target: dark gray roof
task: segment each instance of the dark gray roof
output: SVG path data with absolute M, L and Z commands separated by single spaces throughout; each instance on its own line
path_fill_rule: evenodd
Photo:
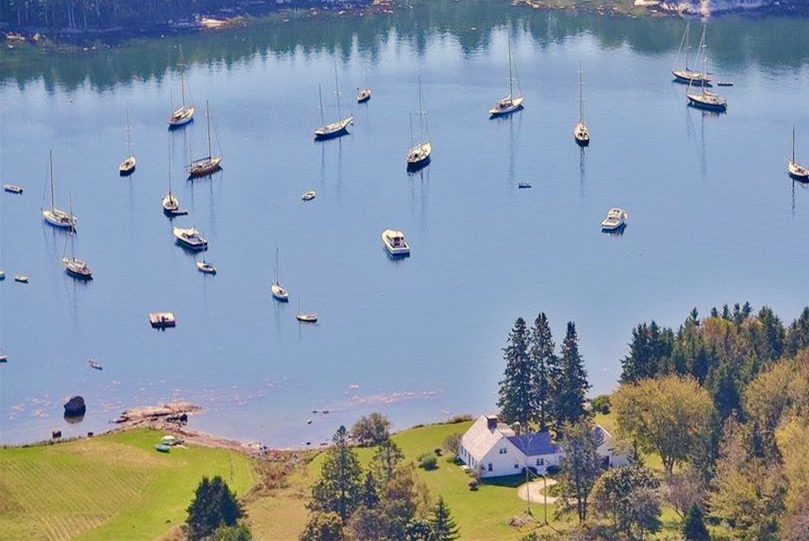
M 551 441 L 550 432 L 542 432 L 508 437 L 508 440 L 527 456 L 546 455 L 554 454 L 560 452 L 561 448 Z

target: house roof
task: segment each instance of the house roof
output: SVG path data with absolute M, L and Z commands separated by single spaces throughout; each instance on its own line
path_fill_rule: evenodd
M 477 459 L 481 459 L 484 456 L 499 442 L 504 438 L 514 435 L 514 431 L 506 424 L 497 422 L 496 417 L 492 416 L 481 415 L 462 437 L 463 445 L 470 454 Z
M 549 431 L 525 434 L 518 436 L 511 436 L 507 439 L 516 447 L 527 456 L 551 455 L 561 452 L 561 447 L 552 442 Z

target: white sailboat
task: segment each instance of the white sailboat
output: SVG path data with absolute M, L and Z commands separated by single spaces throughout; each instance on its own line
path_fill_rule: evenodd
M 170 217 L 188 214 L 188 211 L 181 209 L 179 199 L 172 191 L 171 173 L 172 167 L 171 139 L 169 139 L 168 154 L 168 192 L 163 197 L 161 202 L 164 213 Z
M 693 92 L 691 88 L 693 83 L 689 83 L 686 95 L 690 106 L 701 109 L 717 112 L 726 112 L 727 108 L 727 101 L 717 93 L 708 90 L 704 84 L 700 86 L 700 92 Z M 707 73 L 707 57 L 704 58 L 705 73 Z
M 690 70 L 688 64 L 689 59 L 688 50 L 690 47 L 688 41 L 690 29 L 690 23 L 687 23 L 681 43 L 676 56 L 678 60 L 684 46 L 686 50 L 684 60 L 684 69 L 680 70 L 673 68 L 672 72 L 677 82 L 686 83 L 693 83 L 699 85 L 708 85 L 712 79 L 706 71 L 702 72 Z M 694 59 L 698 61 L 699 53 L 705 49 L 705 27 L 703 28 L 702 36 Z
M 337 69 L 335 65 L 335 77 L 336 91 L 335 89 L 338 113 L 338 120 L 326 125 L 323 111 L 322 92 L 322 86 L 319 84 L 319 97 L 320 103 L 321 125 L 314 130 L 314 135 L 316 140 L 324 140 L 342 136 L 348 134 L 347 127 L 352 124 L 354 119 L 352 115 L 342 118 L 340 102 L 340 95 L 339 84 L 337 76 Z
M 288 302 L 289 298 L 289 294 L 285 287 L 280 284 L 280 275 L 279 252 L 278 248 L 276 248 L 275 276 L 271 285 L 271 291 L 274 298 L 281 302 Z
M 792 148 L 792 152 L 791 159 L 787 158 L 788 167 L 787 165 L 788 173 L 790 177 L 801 182 L 809 182 L 809 168 L 803 166 L 797 163 L 795 159 L 795 128 L 793 125 Z
M 119 166 L 119 176 L 126 176 L 131 174 L 135 171 L 137 161 L 132 150 L 131 129 L 129 110 L 127 107 L 127 139 L 128 157 L 121 162 Z
M 426 117 L 426 110 L 424 109 L 420 75 L 418 77 L 418 100 L 419 108 L 417 112 L 419 116 L 419 142 L 410 148 L 406 157 L 406 166 L 408 171 L 415 171 L 429 164 L 431 160 L 432 146 L 429 140 L 429 132 Z M 411 140 L 416 140 L 412 130 L 412 120 L 411 122 Z M 425 133 L 428 133 L 425 140 Z
M 71 249 L 71 253 L 70 257 L 63 256 L 62 261 L 64 267 L 67 274 L 80 280 L 88 280 L 92 279 L 93 271 L 86 262 L 75 257 L 75 232 L 71 229 L 69 232 L 69 238 Z M 66 239 L 65 251 L 66 251 L 68 239 Z
M 180 51 L 180 61 L 181 91 L 182 101 L 181 106 L 172 112 L 168 120 L 169 126 L 170 129 L 182 126 L 190 122 L 193 118 L 195 111 L 195 106 L 192 104 L 186 104 L 185 99 L 185 88 L 184 75 L 185 67 L 182 61 L 182 51 Z
M 579 76 L 579 105 L 580 113 L 578 122 L 574 127 L 573 131 L 575 140 L 578 145 L 583 147 L 589 145 L 590 139 L 590 132 L 588 127 L 585 122 L 582 74 L 581 67 L 580 65 Z
M 205 274 L 210 274 L 214 275 L 218 272 L 215 266 L 209 262 L 206 261 L 204 253 L 203 251 L 202 261 L 197 261 L 196 266 L 199 271 Z
M 76 226 L 78 219 L 72 212 L 66 212 L 56 207 L 54 201 L 54 171 L 52 153 L 51 149 L 49 156 L 50 156 L 49 163 L 50 207 L 41 209 L 41 213 L 46 221 L 53 226 L 61 228 L 73 228 Z
M 364 103 L 368 102 L 371 98 L 372 94 L 372 89 L 368 85 L 368 68 L 366 64 L 365 77 L 365 86 L 361 88 L 358 88 L 358 92 L 356 98 L 357 103 Z
M 318 320 L 318 316 L 316 313 L 308 312 L 302 312 L 300 308 L 300 299 L 298 299 L 298 312 L 296 318 L 299 322 L 308 323 L 316 323 Z
M 206 115 L 207 137 L 207 145 L 208 153 L 205 157 L 192 161 L 187 168 L 189 178 L 211 175 L 213 173 L 221 169 L 221 162 L 223 158 L 221 155 L 215 157 L 212 153 L 211 130 L 211 119 L 209 103 L 206 100 Z
M 492 118 L 510 114 L 523 108 L 524 97 L 522 95 L 517 74 L 515 61 L 513 59 L 511 44 L 509 39 L 508 48 L 509 74 L 508 79 L 509 89 L 508 94 L 496 102 L 489 112 Z M 514 96 L 514 82 L 517 81 L 518 95 Z

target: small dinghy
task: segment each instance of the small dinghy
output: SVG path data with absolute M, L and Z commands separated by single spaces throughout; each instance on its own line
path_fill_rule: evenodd
M 88 365 L 92 368 L 98 370 L 103 370 L 103 368 L 102 364 L 92 359 L 88 359 Z
M 4 191 L 16 194 L 21 194 L 23 193 L 23 189 L 21 186 L 12 184 L 4 184 L 3 187 Z
M 304 193 L 300 198 L 304 201 L 309 201 L 313 200 L 316 196 L 316 192 L 313 190 Z
M 533 187 L 532 186 L 532 183 L 529 181 L 523 181 L 518 184 L 518 188 L 524 189 Z

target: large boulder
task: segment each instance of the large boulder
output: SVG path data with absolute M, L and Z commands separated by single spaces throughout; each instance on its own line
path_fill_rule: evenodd
M 77 395 L 72 397 L 68 402 L 64 404 L 64 414 L 65 418 L 74 417 L 81 417 L 85 415 L 86 411 L 86 406 L 83 397 Z

